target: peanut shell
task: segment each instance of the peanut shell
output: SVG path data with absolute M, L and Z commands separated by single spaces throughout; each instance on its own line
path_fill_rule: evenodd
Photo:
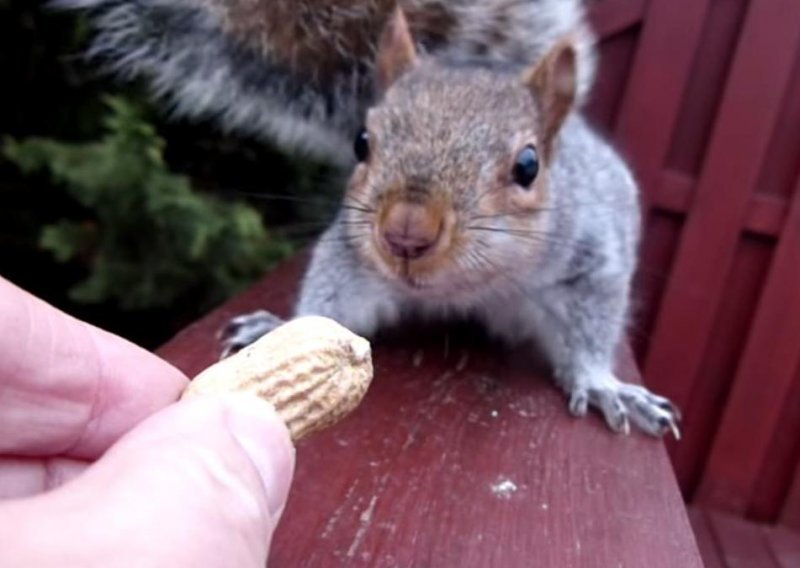
M 209 393 L 238 392 L 254 394 L 271 403 L 284 421 L 295 441 L 314 431 L 330 426 L 352 411 L 362 399 L 372 379 L 373 372 L 370 343 L 329 318 L 317 316 L 307 316 L 294 319 L 282 325 L 237 353 L 212 365 L 197 375 L 185 390 L 181 398 L 188 398 Z

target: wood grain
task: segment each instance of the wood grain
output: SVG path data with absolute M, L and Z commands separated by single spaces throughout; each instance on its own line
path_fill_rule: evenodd
M 362 405 L 343 422 L 302 442 L 298 448 L 298 464 L 291 498 L 273 544 L 270 566 L 457 566 L 660 567 L 689 568 L 702 566 L 681 499 L 662 444 L 644 436 L 621 437 L 608 431 L 598 418 L 574 419 L 568 416 L 564 397 L 546 380 L 533 374 L 528 362 L 468 334 L 436 331 L 383 339 L 374 346 L 376 378 Z M 286 315 L 304 261 L 295 259 L 249 291 L 185 330 L 159 352 L 191 376 L 214 360 L 217 350 L 214 334 L 229 316 L 262 307 Z M 628 349 L 620 357 L 621 374 L 628 380 L 639 380 Z

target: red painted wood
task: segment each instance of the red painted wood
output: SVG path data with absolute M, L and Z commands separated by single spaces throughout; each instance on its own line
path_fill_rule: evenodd
M 777 236 L 784 224 L 788 208 L 788 200 L 770 195 L 761 195 L 757 194 L 753 197 L 745 223 L 745 229 L 754 233 L 771 236 Z
M 775 527 L 763 527 L 767 542 L 774 557 L 781 568 L 797 568 L 800 564 L 800 532 L 792 531 L 784 527 L 777 526 Z
M 714 340 L 710 342 L 702 360 L 699 375 L 703 379 L 697 381 L 689 401 L 684 407 L 684 430 L 692 433 L 670 448 L 673 464 L 685 496 L 693 496 L 701 478 L 724 408 L 718 401 L 725 401 L 731 389 L 739 360 L 751 327 L 755 310 L 755 305 L 767 274 L 771 257 L 771 246 L 760 239 L 742 238 L 738 244 L 727 285 L 723 291 L 718 312 L 711 333 Z
M 781 526 L 768 525 L 746 521 L 734 516 L 716 513 L 697 507 L 690 507 L 688 512 L 702 558 L 706 568 L 733 568 L 737 567 L 758 568 L 797 568 L 800 564 L 800 533 Z
M 794 373 L 793 386 L 787 400 L 762 464 L 747 513 L 748 518 L 765 522 L 778 519 L 791 486 L 794 472 L 800 461 L 800 438 L 797 434 L 800 430 L 800 367 Z
M 679 215 L 659 213 L 652 215 L 640 248 L 640 259 L 634 283 L 633 304 L 629 335 L 634 346 L 638 361 L 642 360 L 650 346 L 653 325 L 659 308 L 659 302 L 667 282 L 668 274 L 677 249 L 677 243 L 682 226 L 682 219 Z
M 617 34 L 641 22 L 644 16 L 647 3 L 647 0 L 605 0 L 591 5 L 588 14 L 590 22 L 597 36 L 604 39 Z
M 594 126 L 607 136 L 612 130 L 620 110 L 620 106 L 631 64 L 636 52 L 638 34 L 636 29 L 628 29 L 623 32 L 602 39 L 597 76 L 586 109 L 587 115 Z
M 270 566 L 532 566 L 585 567 L 634 566 L 689 568 L 702 566 L 683 505 L 662 444 L 643 436 L 620 437 L 609 432 L 595 416 L 581 421 L 568 416 L 563 396 L 550 384 L 495 347 L 465 337 L 448 339 L 433 333 L 380 341 L 374 347 L 376 378 L 362 405 L 342 423 L 299 444 L 297 472 L 289 503 L 273 544 Z M 285 315 L 303 264 L 296 260 L 177 336 L 159 352 L 191 375 L 214 359 L 216 330 L 230 315 L 260 307 Z M 620 371 L 627 380 L 639 380 L 627 349 L 620 358 Z
M 696 498 L 697 502 L 722 507 L 731 511 L 744 512 L 747 508 L 763 462 L 783 407 L 791 390 L 793 377 L 800 361 L 800 338 L 796 320 L 786 314 L 800 314 L 800 183 L 773 260 L 773 265 L 766 283 L 752 330 L 735 378 L 734 389 L 730 397 Z
M 642 185 L 644 201 L 648 202 L 656 189 L 663 163 L 668 151 L 696 50 L 699 43 L 708 6 L 708 0 L 651 0 L 648 6 L 641 38 L 615 131 L 615 138 L 629 159 Z
M 646 7 L 633 65 L 628 62 L 639 26 L 626 24 L 604 44 L 599 86 L 591 106 L 603 126 L 617 118 L 616 136 L 636 169 L 652 210 L 646 217 L 633 335 L 637 355 L 645 362 L 647 380 L 655 388 L 684 401 L 686 434 L 681 444 L 668 444 L 685 495 L 692 496 L 705 469 L 738 369 L 743 347 L 751 340 L 751 318 L 762 301 L 765 264 L 770 261 L 772 238 L 779 237 L 787 222 L 792 188 L 788 187 L 789 176 L 796 176 L 800 155 L 800 107 L 796 103 L 800 88 L 800 59 L 797 35 L 798 3 L 738 0 L 677 6 L 675 2 L 652 0 Z M 785 394 L 791 404 L 772 410 L 771 430 L 765 427 L 759 461 L 747 465 L 756 475 L 742 510 L 760 519 L 776 519 L 800 451 L 794 434 L 800 424 L 793 407 L 797 394 Z M 626 73 L 630 77 L 621 109 L 615 105 Z M 786 310 L 787 328 L 800 329 L 800 321 Z M 612 1 L 596 3 L 610 8 L 605 17 L 613 22 Z M 783 368 L 784 383 L 797 371 Z
M 730 515 L 707 511 L 706 515 L 719 546 L 724 565 L 728 568 L 781 568 L 772 552 L 766 537 L 760 526 L 737 517 Z
M 724 0 L 710 3 L 707 12 L 677 119 L 668 154 L 665 159 L 664 168 L 680 172 L 695 178 L 700 171 L 723 93 L 727 76 L 749 0 Z
M 795 185 L 800 157 L 800 107 L 800 53 L 796 59 L 791 82 L 780 110 L 781 119 L 777 126 L 767 153 L 767 158 L 756 187 L 758 192 L 766 196 L 787 199 L 791 198 Z M 764 56 L 770 57 L 771 53 Z
M 800 531 L 800 464 L 798 464 L 795 469 L 793 481 L 784 504 L 780 520 L 781 524 Z
M 669 211 L 676 212 L 685 213 L 690 209 L 696 180 L 686 174 L 673 170 L 667 170 L 662 171 L 659 187 L 655 193 L 652 205 Z
M 788 200 L 774 195 L 756 194 L 751 196 L 743 226 L 744 230 L 760 235 L 769 236 L 778 236 L 784 224 L 788 206 Z M 689 176 L 673 170 L 664 170 L 661 176 L 659 188 L 652 201 L 652 206 L 674 213 L 686 213 L 691 209 L 695 186 L 695 180 Z
M 705 512 L 701 509 L 692 507 L 687 510 L 695 537 L 705 568 L 725 568 L 716 538 L 712 531 Z
M 762 164 L 772 130 L 778 119 L 777 112 L 788 82 L 800 34 L 800 3 L 790 0 L 772 2 L 758 1 L 750 6 L 700 180 L 656 326 L 651 349 L 646 358 L 645 375 L 652 386 L 666 393 L 682 406 L 688 402 L 710 335 L 722 290 L 725 285 L 746 209 Z M 762 54 L 772 52 L 774 57 L 765 59 Z M 781 51 L 771 49 L 775 45 L 783 46 Z

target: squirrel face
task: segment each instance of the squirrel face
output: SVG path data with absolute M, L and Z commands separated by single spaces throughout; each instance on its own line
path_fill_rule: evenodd
M 347 234 L 367 263 L 404 288 L 424 294 L 448 296 L 474 290 L 513 270 L 518 263 L 535 262 L 548 230 L 548 167 L 554 151 L 554 138 L 571 105 L 575 87 L 574 51 L 566 42 L 525 73 L 467 65 L 449 66 L 443 62 L 417 60 L 401 11 L 397 11 L 384 32 L 378 63 L 379 81 L 384 87 L 384 97 L 367 115 L 366 126 L 356 137 L 355 150 L 359 162 L 349 182 L 348 198 L 352 206 L 344 208 Z

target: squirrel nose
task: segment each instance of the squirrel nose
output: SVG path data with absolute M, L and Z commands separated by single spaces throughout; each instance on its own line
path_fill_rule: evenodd
M 384 218 L 381 235 L 385 247 L 394 256 L 410 260 L 417 259 L 423 256 L 431 250 L 438 241 L 441 230 L 441 218 L 429 209 L 422 205 L 400 202 L 392 205 Z

